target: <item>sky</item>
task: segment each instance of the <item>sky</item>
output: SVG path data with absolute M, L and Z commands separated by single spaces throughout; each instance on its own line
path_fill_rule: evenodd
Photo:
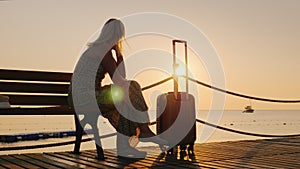
M 77 61 L 80 53 L 90 37 L 100 28 L 106 20 L 113 17 L 120 18 L 137 13 L 150 12 L 164 13 L 184 19 L 202 31 L 217 51 L 224 72 L 226 89 L 232 91 L 254 96 L 278 99 L 300 99 L 300 52 L 299 48 L 300 40 L 300 0 L 187 0 L 183 1 L 175 0 L 156 0 L 148 1 L 130 0 L 126 1 L 118 0 L 111 1 L 93 0 L 86 1 L 72 0 L 9 0 L 0 2 L 0 69 L 9 69 L 38 70 L 72 72 Z M 125 58 L 131 55 L 138 55 L 145 58 L 145 62 L 151 57 L 146 51 L 137 53 L 138 49 L 157 48 L 161 51 L 152 51 L 150 54 L 165 55 L 170 55 L 171 49 L 171 39 L 154 35 L 142 35 L 128 39 L 128 49 L 124 52 Z M 168 76 L 164 73 L 153 70 L 148 70 L 133 76 L 144 86 Z M 205 63 L 194 65 L 193 54 L 189 49 L 190 64 L 192 72 L 198 80 L 210 83 L 210 73 L 205 68 Z M 294 109 L 299 110 L 300 104 L 278 104 L 261 102 L 252 100 L 252 106 L 256 109 Z M 200 109 L 208 109 L 211 104 L 212 99 L 210 90 L 199 86 L 199 91 L 193 94 L 200 95 L 196 105 Z M 225 109 L 242 109 L 245 105 L 249 104 L 249 100 L 230 96 L 226 96 Z M 172 82 L 151 91 L 146 91 L 145 96 L 149 104 L 153 106 L 157 95 L 166 90 L 172 90 Z M 166 65 L 171 65 L 172 60 L 166 60 Z M 129 28 L 135 25 L 124 25 Z M 144 24 L 140 22 L 135 24 Z

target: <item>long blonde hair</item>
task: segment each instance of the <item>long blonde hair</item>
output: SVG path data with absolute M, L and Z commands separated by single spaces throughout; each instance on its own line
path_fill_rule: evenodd
M 117 45 L 119 50 L 122 51 L 122 42 L 125 38 L 125 28 L 124 24 L 118 19 L 112 18 L 105 23 L 98 38 L 93 42 L 89 44 L 88 45 L 88 46 L 92 46 L 95 44 L 103 43 L 107 43 L 112 46 Z

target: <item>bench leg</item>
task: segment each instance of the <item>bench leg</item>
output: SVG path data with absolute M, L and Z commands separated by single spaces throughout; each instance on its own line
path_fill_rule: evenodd
M 97 125 L 97 121 L 99 120 L 95 120 L 92 124 L 93 131 L 96 148 L 97 154 L 97 159 L 99 160 L 103 160 L 105 159 L 103 149 L 101 143 L 100 137 L 99 134 L 99 130 Z
M 104 154 L 102 146 L 101 146 L 96 143 L 97 157 L 98 160 L 105 160 Z
M 97 154 L 97 159 L 100 160 L 104 160 L 104 154 L 103 149 L 101 145 L 101 141 L 100 139 L 99 132 L 97 124 L 98 119 L 92 119 L 94 120 L 90 123 L 92 127 L 95 142 Z M 76 133 L 76 137 L 74 149 L 74 154 L 80 154 L 80 147 L 82 139 L 83 131 L 84 133 L 83 127 L 82 127 L 78 117 L 75 113 L 74 117 L 75 121 Z
M 82 137 L 84 130 L 83 132 L 83 127 L 82 127 L 76 114 L 74 115 L 75 123 L 76 133 L 76 137 L 74 149 L 74 154 L 80 154 L 80 147 L 82 139 Z

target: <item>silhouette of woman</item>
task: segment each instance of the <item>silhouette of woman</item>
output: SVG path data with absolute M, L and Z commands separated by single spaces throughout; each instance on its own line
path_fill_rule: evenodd
M 134 157 L 145 157 L 147 152 L 139 151 L 133 146 L 130 145 L 130 139 L 138 137 L 140 141 L 158 143 L 163 151 L 163 146 L 168 143 L 154 134 L 150 129 L 148 125 L 149 121 L 148 108 L 143 97 L 140 85 L 136 81 L 128 80 L 126 78 L 125 65 L 123 61 L 122 48 L 122 42 L 125 36 L 125 30 L 124 25 L 119 19 L 109 19 L 104 25 L 98 38 L 94 42 L 90 43 L 88 48 L 82 55 L 79 62 L 85 63 L 88 62 L 85 66 L 80 66 L 78 63 L 76 69 L 78 74 L 85 71 L 77 71 L 85 69 L 86 74 L 89 74 L 88 69 L 94 66 L 87 66 L 97 62 L 90 61 L 96 58 L 101 60 L 97 67 L 97 72 L 95 72 L 95 79 L 93 87 L 96 100 L 102 115 L 109 120 L 109 121 L 117 131 L 117 152 L 119 156 Z M 108 73 L 114 84 L 103 86 L 101 83 L 107 73 Z M 116 57 L 116 61 L 113 57 L 112 51 L 115 51 Z M 84 78 L 90 75 L 85 75 L 80 78 Z M 81 93 L 87 93 L 88 91 L 81 91 Z M 87 102 L 84 107 L 89 107 Z M 81 99 L 84 97 L 82 94 Z M 104 56 L 100 54 L 102 52 Z

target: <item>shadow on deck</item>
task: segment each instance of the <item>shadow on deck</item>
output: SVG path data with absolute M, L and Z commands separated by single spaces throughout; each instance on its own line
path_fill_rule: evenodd
M 243 141 L 235 141 L 197 144 L 195 146 L 195 154 L 191 155 L 184 153 L 179 153 L 172 155 L 168 155 L 160 154 L 160 149 L 157 147 L 144 147 L 139 149 L 149 152 L 146 159 L 138 159 L 118 158 L 116 154 L 116 150 L 105 150 L 106 161 L 99 161 L 95 159 L 96 153 L 94 150 L 84 151 L 79 155 L 75 155 L 69 152 L 63 152 L 36 154 L 29 154 L 7 155 L 0 156 L 0 168 L 245 168 L 300 168 L 300 137 L 294 137 L 296 138 L 274 139 Z

